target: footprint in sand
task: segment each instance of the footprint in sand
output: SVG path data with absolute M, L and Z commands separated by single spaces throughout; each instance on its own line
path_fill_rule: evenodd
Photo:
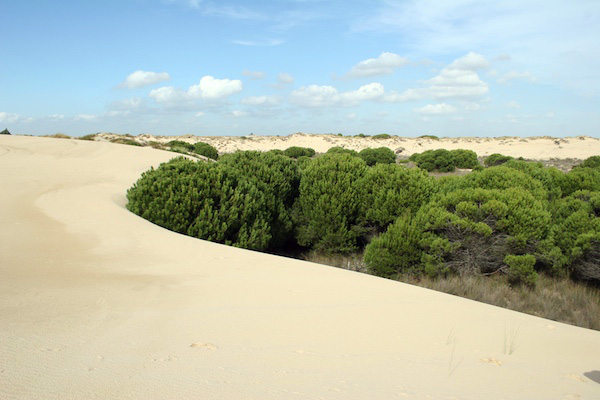
M 481 361 L 481 362 L 498 366 L 502 366 L 502 362 L 494 358 L 483 358 L 479 360 Z
M 211 343 L 195 342 L 191 344 L 190 347 L 197 348 L 203 348 L 211 350 L 215 350 L 219 348 L 215 345 Z
M 583 383 L 584 383 L 588 381 L 584 378 L 578 375 L 574 374 L 569 374 L 566 376 L 572 379 Z

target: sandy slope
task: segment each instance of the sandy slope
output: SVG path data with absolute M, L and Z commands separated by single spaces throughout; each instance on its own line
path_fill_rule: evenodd
M 124 193 L 142 171 L 172 157 L 171 153 L 122 145 L 47 138 L 4 136 L 0 140 L 0 399 L 393 399 L 600 399 L 600 332 L 582 329 L 398 283 L 343 270 L 218 245 L 174 234 L 144 221 L 124 209 Z

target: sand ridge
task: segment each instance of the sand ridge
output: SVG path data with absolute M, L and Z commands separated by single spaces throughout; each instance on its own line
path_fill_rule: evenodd
M 243 137 L 237 136 L 195 136 L 191 135 L 177 136 L 163 136 L 139 135 L 131 138 L 140 143 L 148 143 L 153 142 L 166 143 L 172 140 L 181 140 L 192 144 L 201 141 L 211 144 L 221 153 L 229 153 L 238 150 L 254 150 L 265 151 L 273 149 L 283 150 L 292 146 L 312 147 L 315 151 L 323 153 L 332 147 L 339 146 L 358 151 L 370 147 L 388 147 L 401 156 L 409 156 L 414 153 L 443 148 L 450 150 L 457 149 L 466 149 L 475 151 L 478 156 L 487 156 L 494 153 L 498 153 L 515 157 L 523 157 L 527 159 L 539 160 L 555 158 L 566 159 L 583 159 L 600 154 L 600 139 L 587 136 L 556 138 L 547 136 L 526 138 L 508 136 L 495 138 L 462 137 L 454 138 L 413 138 L 392 136 L 388 139 L 376 139 L 372 137 L 363 137 L 339 136 L 331 134 L 316 134 L 297 133 L 285 136 L 267 136 L 251 135 Z M 97 136 L 101 140 L 109 140 L 123 136 L 107 133 L 102 133 Z
M 594 399 L 600 397 L 600 332 L 583 329 L 395 282 L 340 269 L 224 246 L 168 232 L 130 213 L 124 208 L 126 191 L 142 172 L 175 156 L 169 152 L 108 143 L 30 137 L 0 136 L 0 386 L 0 399 L 272 399 L 289 398 L 312 399 Z

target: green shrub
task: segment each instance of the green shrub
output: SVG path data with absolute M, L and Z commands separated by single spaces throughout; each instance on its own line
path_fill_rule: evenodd
M 600 191 L 600 169 L 584 167 L 577 168 L 573 168 L 569 173 L 565 174 L 565 180 L 562 188 L 563 196 L 567 196 L 579 190 Z
M 417 166 L 430 172 L 434 171 L 445 172 L 453 172 L 455 169 L 453 154 L 449 150 L 443 149 L 439 149 L 435 150 L 428 150 L 422 153 L 416 153 L 410 156 L 408 160 L 415 162 Z
M 265 250 L 271 245 L 273 238 L 273 221 L 280 221 L 278 203 L 273 200 L 274 194 L 265 189 L 266 184 L 261 185 L 259 178 L 249 178 L 250 174 L 242 174 L 238 169 L 226 163 L 218 163 L 194 162 L 180 157 L 144 173 L 127 194 L 129 210 L 158 225 L 183 234 L 229 245 L 258 250 Z
M 450 151 L 452 155 L 453 159 L 454 166 L 457 168 L 466 169 L 472 169 L 480 165 L 478 160 L 477 155 L 474 151 L 461 149 L 458 149 Z
M 197 154 L 201 155 L 214 160 L 217 160 L 219 156 L 217 149 L 211 145 L 207 143 L 203 142 L 198 142 L 193 145 L 193 151 Z
M 422 135 L 417 138 L 425 139 L 438 140 L 439 140 L 439 137 L 438 137 L 434 135 Z
M 141 146 L 143 145 L 134 140 L 126 137 L 120 137 L 111 140 L 112 143 L 123 144 L 133 146 Z
M 536 257 L 530 254 L 524 255 L 507 255 L 504 259 L 504 261 L 509 268 L 508 272 L 510 282 L 517 284 L 525 284 L 529 286 L 534 286 L 537 280 L 538 276 L 534 268 L 536 261 Z
M 494 153 L 487 157 L 484 161 L 485 166 L 489 167 L 493 166 L 497 166 L 505 163 L 513 159 L 514 158 L 510 156 L 506 156 L 498 153 Z
M 552 167 L 545 167 L 541 162 L 530 162 L 522 160 L 518 160 L 512 159 L 503 164 L 504 166 L 523 172 L 541 183 L 548 193 L 548 199 L 553 200 L 562 197 L 563 193 L 562 188 L 566 185 L 567 179 L 565 174 L 556 168 Z
M 4 130 L 0 132 L 1 135 L 11 135 L 9 131 L 7 130 L 9 129 L 4 129 Z
M 409 272 L 431 276 L 442 275 L 452 272 L 459 274 L 492 273 L 502 269 L 506 255 L 539 254 L 548 247 L 550 222 L 551 218 L 547 202 L 536 198 L 522 188 L 509 188 L 504 190 L 476 189 L 457 190 L 441 196 L 421 207 L 412 220 L 405 216 L 393 223 L 378 239 L 374 239 L 366 248 L 365 254 L 372 254 L 365 261 L 371 269 L 387 271 L 406 272 L 408 267 L 405 263 L 390 264 L 388 254 L 395 254 L 394 242 L 402 241 L 402 237 L 394 237 L 411 227 L 412 243 L 418 243 L 418 247 L 411 251 L 419 251 L 418 262 L 410 265 Z M 418 256 L 411 254 L 409 259 L 414 260 Z
M 302 156 L 304 156 L 311 157 L 315 155 L 315 150 L 311 148 L 296 146 L 292 146 L 283 151 L 285 155 L 291 158 L 295 158 L 296 159 Z
M 97 135 L 98 134 L 87 134 L 89 135 L 85 135 L 78 138 L 79 140 L 94 141 Z
M 554 242 L 561 252 L 556 258 L 559 262 L 555 272 L 560 273 L 567 273 L 578 279 L 589 280 L 600 282 L 600 192 L 578 191 L 569 196 L 560 200 L 556 204 L 554 215 L 554 223 L 552 229 Z
M 365 161 L 367 165 L 372 166 L 379 163 L 388 164 L 395 163 L 396 157 L 395 153 L 390 149 L 386 147 L 381 147 L 379 148 L 366 148 L 362 150 L 358 153 L 359 157 Z
M 168 145 L 172 151 L 177 151 L 186 153 L 189 152 L 193 152 L 194 150 L 194 145 L 191 144 L 183 141 L 177 140 L 172 140 L 167 143 L 167 147 Z
M 270 216 L 268 222 L 271 230 L 272 238 L 269 244 L 270 248 L 281 247 L 292 238 L 293 225 L 291 213 L 293 204 L 298 196 L 300 178 L 297 163 L 288 157 L 268 152 L 250 151 L 239 151 L 234 153 L 222 156 L 219 163 L 228 170 L 234 171 L 238 174 L 253 182 L 265 197 L 266 206 Z
M 340 146 L 336 146 L 328 149 L 326 153 L 344 153 L 349 154 L 354 156 L 358 156 L 358 154 L 355 150 L 349 149 L 344 148 Z
M 600 156 L 596 155 L 597 156 L 592 156 L 583 161 L 582 163 L 575 167 L 573 168 L 596 168 L 596 169 L 600 168 Z
M 392 137 L 388 134 L 380 134 L 372 136 L 373 139 L 389 139 Z
M 302 170 L 298 197 L 294 209 L 294 219 L 296 223 L 297 240 L 300 245 L 326 252 L 347 253 L 357 249 L 357 241 L 361 234 L 357 226 L 363 201 L 360 197 L 359 180 L 365 173 L 368 168 L 362 159 L 346 154 L 327 154 L 310 160 Z
M 424 171 L 417 168 L 408 168 L 394 164 L 377 164 L 367 170 L 365 174 L 358 183 L 362 193 L 360 197 L 364 199 L 362 215 L 364 217 L 366 226 L 372 226 L 376 232 L 383 232 L 388 225 L 407 212 L 414 215 L 422 205 L 429 201 L 430 197 L 438 190 L 435 180 Z
M 420 274 L 419 265 L 421 260 L 422 254 L 419 243 L 422 238 L 423 233 L 415 220 L 408 215 L 403 217 L 398 218 L 396 222 L 389 226 L 388 230 L 383 234 L 373 239 L 366 248 L 364 256 L 364 261 L 371 273 L 384 277 L 391 278 L 401 273 L 413 273 Z
M 355 135 L 355 137 L 357 137 L 364 138 L 369 136 L 362 133 L 359 134 Z

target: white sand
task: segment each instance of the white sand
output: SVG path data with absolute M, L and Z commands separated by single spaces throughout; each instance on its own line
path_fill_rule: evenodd
M 176 137 L 170 136 L 162 136 L 140 135 L 133 138 L 141 143 L 155 141 L 165 143 L 175 139 L 193 143 L 203 141 L 215 146 L 220 153 L 227 153 L 239 150 L 257 150 L 264 151 L 272 149 L 285 149 L 292 146 L 299 146 L 310 147 L 319 152 L 326 152 L 329 148 L 338 146 L 359 151 L 368 147 L 387 147 L 402 155 L 408 155 L 441 148 L 450 149 L 467 149 L 475 151 L 478 156 L 486 156 L 495 153 L 538 160 L 554 158 L 567 159 L 567 158 L 584 159 L 594 155 L 600 155 L 600 139 L 584 136 L 561 138 L 544 137 L 534 138 L 505 137 L 495 138 L 442 138 L 437 140 L 424 138 L 406 138 L 393 136 L 389 139 L 374 139 L 370 137 L 343 137 L 327 134 L 311 134 L 298 133 L 286 136 L 273 136 L 221 137 L 209 136 L 205 137 L 189 135 Z M 112 134 L 100 134 L 99 137 L 108 140 L 119 136 Z
M 0 399 L 536 399 L 600 399 L 600 332 L 574 327 L 407 285 L 347 271 L 223 246 L 174 234 L 143 220 L 124 209 L 125 193 L 141 172 L 173 157 L 172 153 L 117 144 L 0 135 Z

